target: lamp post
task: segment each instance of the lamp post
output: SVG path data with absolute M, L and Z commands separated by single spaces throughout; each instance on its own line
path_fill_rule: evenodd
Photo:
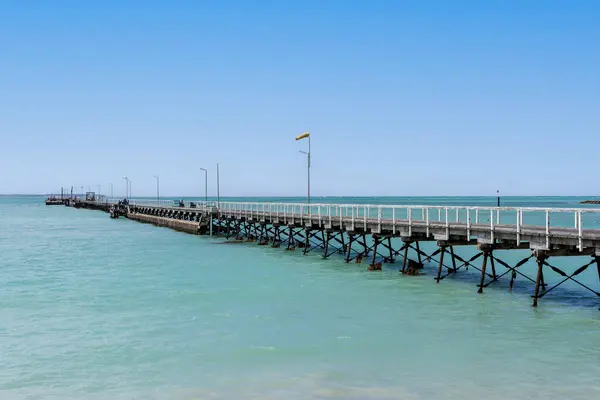
M 497 190 L 497 207 L 500 207 L 500 201 L 499 190 Z
M 85 187 L 81 186 L 81 195 L 83 201 L 84 195 L 84 188 Z
M 217 208 L 221 207 L 220 206 L 220 189 L 219 172 L 219 164 L 218 161 L 216 165 L 217 167 Z
M 114 197 L 113 194 L 113 184 L 111 183 L 109 183 L 110 187 L 111 200 L 111 202 Z
M 203 168 L 200 168 L 200 170 L 204 171 L 205 177 L 205 203 L 207 203 L 207 169 Z
M 123 178 L 126 182 L 126 190 L 125 199 L 128 199 L 129 195 L 129 181 L 128 177 L 123 177 Z
M 311 157 L 310 134 L 310 132 L 305 132 L 300 135 L 296 137 L 296 141 L 301 140 L 305 138 L 308 138 L 308 152 L 300 150 L 298 150 L 302 153 L 307 155 L 307 165 L 308 175 L 307 182 L 308 184 L 307 199 L 309 207 L 308 210 L 309 215 L 311 213 L 310 208 L 310 175 Z
M 157 187 L 156 188 L 157 205 L 158 206 L 160 198 L 159 193 L 159 177 L 156 175 L 154 175 L 154 177 L 156 180 Z

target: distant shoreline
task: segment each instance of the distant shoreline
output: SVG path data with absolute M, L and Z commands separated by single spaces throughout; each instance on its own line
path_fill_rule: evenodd
M 581 202 L 579 203 L 581 204 L 600 204 L 600 200 L 585 200 Z

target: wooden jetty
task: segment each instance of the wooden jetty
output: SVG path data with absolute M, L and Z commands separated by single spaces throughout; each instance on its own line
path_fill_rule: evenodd
M 484 289 L 504 276 L 510 276 L 510 290 L 518 276 L 533 283 L 533 307 L 537 306 L 538 300 L 569 280 L 599 297 L 600 293 L 578 280 L 577 276 L 595 264 L 600 279 L 600 229 L 584 229 L 584 216 L 600 213 L 600 209 L 585 209 L 438 206 L 338 204 L 254 203 L 212 203 L 196 202 L 195 207 L 173 206 L 171 201 L 120 204 L 84 201 L 75 206 L 86 208 L 117 211 L 131 220 L 163 226 L 193 234 L 216 235 L 235 240 L 255 241 L 259 244 L 278 248 L 283 246 L 288 250 L 301 249 L 304 254 L 313 251 L 321 251 L 324 259 L 336 254 L 343 255 L 345 262 L 369 262 L 368 270 L 381 270 L 382 263 L 392 263 L 398 258 L 402 259 L 401 273 L 415 275 L 425 262 L 437 263 L 436 282 L 469 267 L 480 273 L 478 292 L 482 293 Z M 571 271 L 563 271 L 549 262 L 552 257 L 587 256 L 587 262 Z M 511 266 L 499 257 L 504 251 L 529 249 L 531 254 Z M 466 260 L 453 252 L 456 246 L 472 246 L 477 252 Z M 519 268 L 531 260 L 537 263 L 536 276 L 528 276 Z M 545 283 L 544 275 L 551 272 L 559 274 L 560 282 L 552 286 Z M 543 224 L 524 224 L 524 217 L 536 213 Z M 434 242 L 437 248 L 429 255 L 419 245 L 424 242 Z M 416 256 L 416 260 L 410 259 L 410 255 Z
M 70 194 L 65 192 L 64 188 L 61 188 L 61 192 L 60 195 L 56 194 L 50 194 L 45 201 L 45 205 L 59 205 L 74 206 L 76 202 L 79 202 L 80 200 L 73 192 L 73 187 L 71 187 Z
M 64 203 L 64 199 L 54 197 L 50 196 L 45 201 L 45 205 L 63 205 Z

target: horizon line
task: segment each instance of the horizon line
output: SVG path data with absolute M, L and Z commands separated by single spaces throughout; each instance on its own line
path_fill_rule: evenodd
M 501 195 L 496 195 L 369 195 L 329 195 L 311 196 L 311 199 L 318 198 L 346 198 L 350 197 L 355 198 L 431 198 L 442 197 L 444 198 L 461 197 L 506 198 L 515 197 L 600 197 L 600 195 L 567 195 L 563 194 L 557 195 Z M 306 195 L 232 195 L 228 196 L 220 196 L 221 199 L 232 198 L 306 198 Z M 0 193 L 0 196 L 7 197 L 25 196 L 29 197 L 60 196 L 60 193 Z M 204 199 L 206 196 L 174 195 L 161 195 L 160 199 L 179 198 L 193 198 Z M 129 197 L 133 199 L 139 198 L 142 199 L 155 199 L 157 196 L 147 195 Z M 70 193 L 65 193 L 63 197 L 70 198 Z M 217 196 L 208 196 L 208 199 L 217 199 Z M 121 198 L 124 196 L 114 196 L 111 198 Z M 72 195 L 77 198 L 81 193 Z M 100 193 L 99 196 L 111 197 Z

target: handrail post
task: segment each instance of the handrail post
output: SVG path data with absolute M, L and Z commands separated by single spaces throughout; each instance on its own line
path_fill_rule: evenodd
M 471 229 L 471 218 L 470 209 L 468 208 L 466 208 L 467 218 L 467 241 L 469 241 L 471 237 L 470 233 Z
M 318 207 L 318 214 L 319 226 L 320 228 L 322 224 L 321 217 L 321 207 L 320 205 L 316 206 Z
M 521 214 L 522 210 L 518 208 L 517 213 L 517 245 L 520 245 L 521 233 L 521 222 L 522 224 L 521 218 Z
M 577 222 L 578 228 L 578 243 L 580 252 L 584 251 L 583 250 L 583 243 L 582 238 L 583 234 L 582 229 L 583 231 L 582 224 L 582 213 L 581 211 L 577 211 L 577 216 L 578 224 Z
M 449 240 L 449 210 L 446 206 L 445 211 L 445 222 L 446 230 L 445 228 L 446 233 L 445 238 L 446 236 L 446 240 Z
M 545 220 L 546 240 L 546 249 L 550 249 L 550 214 L 549 210 L 546 210 L 545 215 Z
M 490 223 L 491 235 L 491 239 L 492 245 L 495 241 L 494 234 L 494 216 L 493 209 L 490 209 Z

